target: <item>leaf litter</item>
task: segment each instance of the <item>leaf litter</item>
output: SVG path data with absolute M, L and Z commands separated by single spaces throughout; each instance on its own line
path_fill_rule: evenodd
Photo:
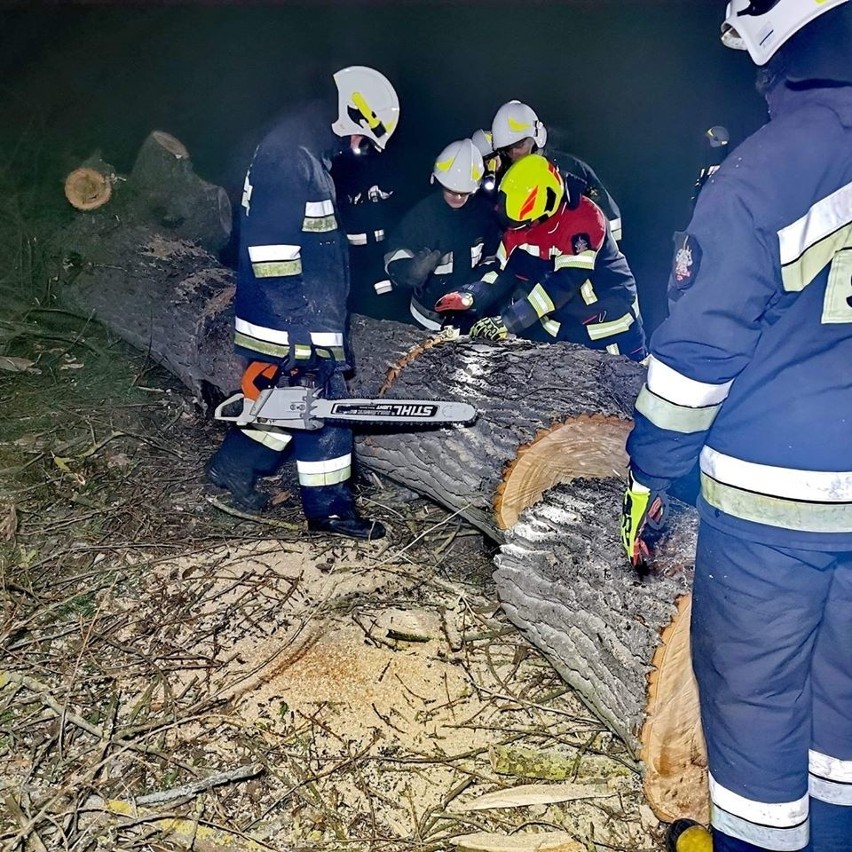
M 28 420 L 0 423 L 2 529 L 0 557 L 3 609 L 0 695 L 0 850 L 351 850 L 528 849 L 653 850 L 661 828 L 642 799 L 640 780 L 624 748 L 577 699 L 543 658 L 502 616 L 490 579 L 491 553 L 480 534 L 440 508 L 376 477 L 359 484 L 361 506 L 391 528 L 387 540 L 367 544 L 307 534 L 292 495 L 299 492 L 291 471 L 273 485 L 278 504 L 268 516 L 246 517 L 206 490 L 200 470 L 222 433 L 198 414 L 188 394 L 144 360 L 91 330 L 82 369 L 62 370 L 81 351 L 15 351 L 11 357 L 33 357 L 43 374 L 1 373 L 0 395 L 20 400 Z

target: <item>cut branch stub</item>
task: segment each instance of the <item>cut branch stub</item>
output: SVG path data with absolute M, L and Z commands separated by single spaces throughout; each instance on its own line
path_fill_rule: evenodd
M 189 159 L 189 154 L 188 150 L 182 142 L 172 135 L 162 131 L 153 131 L 149 136 L 150 147 L 155 147 L 172 155 L 178 159 Z M 142 149 L 145 150 L 144 144 Z
M 178 236 L 193 241 L 209 251 L 216 252 L 226 244 L 230 236 L 232 221 L 231 205 L 225 190 L 201 179 L 194 171 L 188 151 L 181 141 L 164 131 L 153 131 L 146 139 L 141 147 L 129 177 L 129 182 L 142 199 L 149 214 L 157 224 L 166 228 Z

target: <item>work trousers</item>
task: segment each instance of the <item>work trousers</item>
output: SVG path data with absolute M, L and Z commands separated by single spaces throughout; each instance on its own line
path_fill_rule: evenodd
M 699 687 L 702 722 L 707 743 L 715 852 L 801 852 L 849 852 L 852 848 L 852 553 L 785 549 L 740 539 L 702 523 L 698 541 L 691 626 L 693 665 Z
M 320 518 L 348 513 L 354 508 L 350 485 L 353 447 L 352 431 L 348 426 L 327 424 L 316 430 L 293 430 L 242 428 L 242 434 L 265 447 L 273 462 L 280 462 L 280 456 L 291 442 L 296 463 L 303 510 L 307 518 Z M 246 370 L 242 383 L 242 391 L 248 399 L 255 399 L 262 388 L 274 386 L 280 368 L 274 365 L 254 361 Z M 340 373 L 333 373 L 324 386 L 325 398 L 338 399 L 346 396 L 345 380 Z

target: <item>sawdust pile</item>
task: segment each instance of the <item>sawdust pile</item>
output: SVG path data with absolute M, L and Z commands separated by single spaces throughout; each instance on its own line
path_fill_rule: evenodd
M 641 798 L 638 780 L 619 745 L 563 687 L 546 662 L 501 617 L 494 602 L 475 589 L 380 552 L 379 546 L 335 547 L 319 553 L 307 543 L 257 542 L 241 546 L 224 547 L 157 565 L 140 583 L 137 599 L 101 601 L 101 606 L 120 611 L 124 626 L 117 639 L 159 659 L 170 659 L 169 692 L 227 703 L 212 734 L 208 717 L 176 727 L 170 749 L 196 751 L 195 760 L 205 766 L 233 767 L 266 752 L 265 774 L 228 792 L 228 823 L 277 850 L 305 842 L 440 846 L 472 833 L 486 836 L 486 846 L 501 834 L 530 849 L 556 831 L 585 844 L 590 840 L 623 849 L 649 848 L 648 829 L 657 825 Z M 572 782 L 568 801 L 526 804 L 522 796 L 517 806 L 472 811 L 482 793 L 520 785 L 537 771 L 540 793 L 553 788 L 553 781 Z M 167 701 L 146 683 L 137 683 L 137 700 Z M 514 761 L 517 775 L 505 773 Z

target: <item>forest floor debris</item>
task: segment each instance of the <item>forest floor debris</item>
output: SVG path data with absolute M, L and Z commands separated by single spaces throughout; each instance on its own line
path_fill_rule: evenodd
M 82 320 L 60 314 L 27 318 L 37 335 L 16 330 L 0 349 L 16 368 L 0 371 L 0 586 L 4 592 L 0 694 L 0 850 L 331 850 L 546 849 L 638 852 L 657 848 L 660 832 L 625 749 L 581 704 L 540 654 L 502 617 L 490 582 L 491 552 L 480 534 L 433 504 L 377 478 L 360 485 L 361 508 L 389 525 L 388 539 L 365 544 L 305 533 L 291 471 L 275 487 L 275 510 L 257 519 L 245 517 L 204 487 L 201 469 L 222 430 L 201 418 L 188 394 L 162 373 Z

